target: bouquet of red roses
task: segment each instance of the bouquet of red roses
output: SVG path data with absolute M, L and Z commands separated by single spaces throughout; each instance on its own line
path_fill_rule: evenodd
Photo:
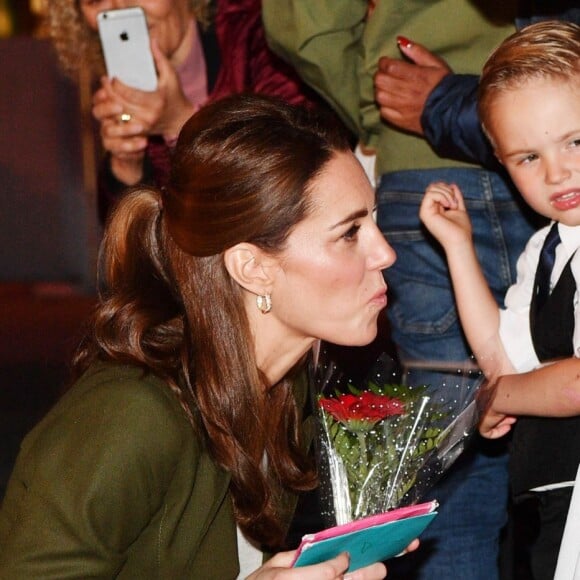
M 474 432 L 477 422 L 477 412 L 472 397 L 436 402 L 426 385 L 403 385 L 392 380 L 393 361 L 386 354 L 380 357 L 368 376 L 361 381 L 354 381 L 345 376 L 337 364 L 324 351 L 320 353 L 314 376 L 314 396 L 319 416 L 319 467 L 324 514 L 329 525 L 342 524 L 371 515 L 383 513 L 393 508 L 416 503 L 426 491 L 451 464 L 463 449 L 468 438 Z M 472 383 L 466 387 L 472 391 Z

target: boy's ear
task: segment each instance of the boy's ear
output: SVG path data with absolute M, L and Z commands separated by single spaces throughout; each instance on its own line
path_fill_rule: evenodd
M 255 245 L 248 243 L 240 243 L 226 250 L 224 254 L 224 262 L 230 276 L 241 286 L 247 290 L 257 295 L 263 295 L 269 293 L 273 284 L 273 267 L 275 264 L 275 259 L 265 253 Z

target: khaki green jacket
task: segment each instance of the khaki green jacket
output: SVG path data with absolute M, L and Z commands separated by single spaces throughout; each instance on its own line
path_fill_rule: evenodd
M 405 133 L 381 121 L 379 110 L 375 102 L 373 78 L 381 56 L 401 58 L 396 39 L 399 34 L 422 44 L 446 60 L 455 73 L 479 74 L 486 57 L 502 40 L 515 30 L 514 20 L 516 4 L 515 0 L 489 0 L 482 2 L 462 0 L 378 0 L 371 18 L 366 18 L 369 0 L 263 0 L 263 19 L 269 44 L 273 49 L 294 66 L 301 76 L 329 102 L 347 125 L 367 147 L 376 149 L 378 174 L 399 170 L 465 166 L 459 162 L 439 158 L 421 137 Z
M 0 578 L 8 580 L 91 578 L 164 579 L 236 579 L 238 569 L 236 530 L 228 488 L 230 476 L 214 463 L 196 436 L 177 400 L 163 382 L 132 367 L 99 364 L 89 370 L 25 439 L 14 469 L 0 513 Z

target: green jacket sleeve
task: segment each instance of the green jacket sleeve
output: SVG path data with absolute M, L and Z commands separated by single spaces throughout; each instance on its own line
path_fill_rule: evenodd
M 10 482 L 0 515 L 0 577 L 14 579 L 112 578 L 116 575 L 125 562 L 127 549 L 160 509 L 182 448 L 184 431 L 169 398 L 155 385 L 136 380 L 110 380 L 106 383 L 74 388 L 25 439 Z
M 372 77 L 366 74 L 361 75 L 363 55 L 361 45 L 367 7 L 367 0 L 262 0 L 263 18 L 267 39 L 271 48 L 294 67 L 303 79 L 326 99 L 350 129 L 357 135 L 363 135 L 360 119 L 360 83 L 369 85 L 372 92 Z

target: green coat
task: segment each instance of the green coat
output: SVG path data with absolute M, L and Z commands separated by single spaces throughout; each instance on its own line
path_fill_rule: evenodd
M 270 46 L 296 69 L 302 78 L 326 99 L 346 124 L 365 145 L 377 150 L 377 170 L 379 175 L 392 171 L 467 166 L 456 161 L 439 158 L 423 138 L 397 129 L 382 121 L 375 101 L 373 80 L 380 56 L 401 57 L 396 38 L 401 35 L 420 43 L 446 60 L 455 73 L 479 74 L 486 58 L 501 41 L 515 30 L 514 20 L 516 3 L 512 1 L 473 2 L 462 0 L 379 0 L 371 17 L 367 19 L 369 0 L 262 0 L 264 26 Z
M 229 475 L 215 464 L 194 432 L 176 398 L 162 381 L 133 367 L 97 364 L 88 371 L 24 440 L 0 512 L 0 578 L 10 580 L 89 578 L 229 579 L 238 576 L 237 539 L 231 499 L 228 493 Z

